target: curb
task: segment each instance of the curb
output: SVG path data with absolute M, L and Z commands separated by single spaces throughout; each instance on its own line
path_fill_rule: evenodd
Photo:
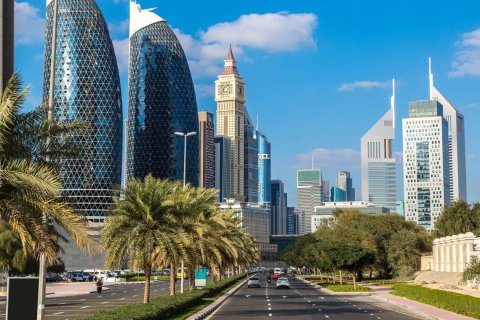
M 186 320 L 199 320 L 203 319 L 212 313 L 216 310 L 231 296 L 237 291 L 247 282 L 248 278 L 241 282 L 222 296 L 209 305 L 204 308 L 198 312 L 187 318 Z

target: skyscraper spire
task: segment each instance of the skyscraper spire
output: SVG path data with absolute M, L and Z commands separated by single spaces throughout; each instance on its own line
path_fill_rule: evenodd
M 312 169 L 314 169 L 314 156 L 312 156 Z
M 226 57 L 224 61 L 224 68 L 221 74 L 224 75 L 232 74 L 236 74 L 239 75 L 239 74 L 236 67 L 236 61 L 234 56 L 233 53 L 231 45 L 230 44 L 229 50 Z
M 429 64 L 429 92 L 430 100 L 433 100 L 433 77 L 432 68 L 431 57 L 428 58 Z
M 395 79 L 392 79 L 392 90 L 391 103 L 392 115 L 393 113 L 392 122 L 393 128 L 395 128 Z

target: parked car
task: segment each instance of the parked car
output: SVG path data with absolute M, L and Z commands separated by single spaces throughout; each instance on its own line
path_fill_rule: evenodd
M 49 273 L 46 274 L 46 281 L 49 282 L 55 282 L 62 281 L 62 277 L 59 275 L 58 274 L 49 272 Z
M 85 281 L 85 277 L 84 279 L 83 273 L 73 273 L 70 280 L 74 282 L 81 282 Z
M 187 279 L 188 277 L 188 270 L 189 269 L 185 268 L 183 270 L 183 275 L 184 279 Z M 177 273 L 177 278 L 180 279 L 181 279 L 182 274 L 181 269 L 182 268 L 178 268 Z
M 261 287 L 260 280 L 261 279 L 254 277 L 252 277 L 248 279 L 247 286 L 248 288 L 255 287 L 259 288 Z
M 84 279 L 84 281 L 90 282 L 94 280 L 94 275 L 91 273 L 87 272 L 83 272 L 82 275 Z
M 276 288 L 279 289 L 283 288 L 290 289 L 290 284 L 288 278 L 282 277 L 278 279 L 276 284 Z
M 170 269 L 165 269 L 162 271 L 162 275 L 166 276 L 170 276 L 171 272 Z

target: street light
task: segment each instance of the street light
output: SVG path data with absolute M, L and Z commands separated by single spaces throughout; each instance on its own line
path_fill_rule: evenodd
M 178 136 L 183 136 L 184 138 L 184 162 L 183 181 L 183 187 L 187 186 L 186 185 L 186 165 L 187 145 L 187 137 L 196 135 L 198 133 L 193 131 L 193 132 L 184 133 L 182 132 L 175 132 L 174 134 Z M 182 258 L 181 263 L 181 287 L 180 292 L 183 293 L 184 291 L 184 261 Z

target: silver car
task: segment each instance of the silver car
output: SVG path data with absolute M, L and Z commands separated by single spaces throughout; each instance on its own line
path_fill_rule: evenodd
M 288 278 L 282 277 L 277 280 L 276 287 L 277 289 L 282 288 L 290 289 L 290 284 Z
M 255 287 L 259 288 L 261 287 L 260 283 L 260 279 L 255 277 L 251 277 L 250 279 L 249 277 L 247 284 L 248 288 Z

